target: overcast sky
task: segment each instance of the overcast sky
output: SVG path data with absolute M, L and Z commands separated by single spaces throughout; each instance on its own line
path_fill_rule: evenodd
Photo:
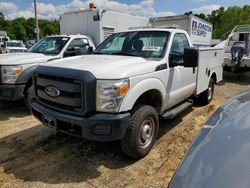
M 206 14 L 211 13 L 212 10 L 217 9 L 221 6 L 226 7 L 236 5 L 241 6 L 246 4 L 250 4 L 250 0 L 91 0 L 91 2 L 94 2 L 98 8 L 126 13 L 134 15 L 144 16 L 148 17 L 159 16 L 163 16 L 183 14 L 188 11 L 192 11 L 195 13 L 204 13 Z M 58 18 L 58 15 L 63 13 L 67 11 L 80 9 L 87 8 L 90 1 L 74 0 L 37 0 L 38 4 L 38 10 L 39 18 L 51 19 Z M 33 5 L 33 0 L 0 0 L 0 12 L 3 12 L 8 19 L 12 19 L 18 17 L 23 17 L 28 18 L 34 16 Z

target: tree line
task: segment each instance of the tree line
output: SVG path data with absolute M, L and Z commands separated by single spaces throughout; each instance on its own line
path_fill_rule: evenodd
M 34 30 L 36 26 L 35 19 L 33 18 L 24 19 L 23 17 L 10 20 L 5 19 L 4 15 L 1 11 L 0 13 L 0 30 L 7 31 L 8 36 L 12 39 L 23 40 L 23 41 L 35 39 L 36 37 Z M 40 34 L 40 38 L 47 36 L 47 35 L 58 34 L 60 33 L 59 22 L 58 20 L 48 20 L 41 19 L 39 22 Z
M 242 7 L 236 6 L 232 6 L 227 8 L 221 7 L 219 9 L 215 10 L 210 14 L 194 14 L 195 15 L 213 24 L 213 38 L 220 39 L 226 32 L 231 30 L 237 25 L 250 24 L 250 5 L 245 5 Z M 28 40 L 35 39 L 35 35 L 34 31 L 35 27 L 35 18 L 24 19 L 26 18 L 17 18 L 12 20 L 8 20 L 4 18 L 4 14 L 0 12 L 0 30 L 7 31 L 8 35 L 11 39 Z M 45 20 L 41 19 L 43 20 L 39 20 L 40 36 L 41 38 L 48 35 L 56 34 L 60 34 L 59 21 L 57 20 Z M 193 14 L 192 12 L 191 11 L 184 14 Z

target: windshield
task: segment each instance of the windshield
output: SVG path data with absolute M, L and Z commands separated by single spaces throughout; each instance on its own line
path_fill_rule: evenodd
M 39 41 L 34 45 L 30 48 L 29 52 L 40 53 L 46 54 L 50 54 L 54 55 L 59 54 L 67 42 L 68 42 L 69 38 L 67 37 L 46 37 Z
M 150 58 L 162 58 L 164 55 L 169 35 L 169 32 L 165 31 L 134 31 L 130 32 L 126 32 L 114 34 L 112 35 L 103 42 L 94 52 L 96 54 L 119 55 L 135 56 L 139 57 Z
M 22 47 L 22 43 L 18 42 L 8 42 L 6 43 L 7 47 Z

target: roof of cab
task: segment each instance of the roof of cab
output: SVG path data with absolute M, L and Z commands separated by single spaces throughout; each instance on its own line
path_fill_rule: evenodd
M 187 32 L 185 30 L 172 28 L 135 28 L 137 29 L 133 29 L 126 31 L 120 31 L 123 32 L 128 32 L 143 31 L 161 31 L 174 32 L 172 31 L 181 32 Z M 119 31 L 118 33 L 120 33 Z
M 64 35 L 50 35 L 45 37 L 67 37 L 72 38 L 83 37 L 87 37 L 89 36 L 79 34 L 73 35 L 68 35 L 62 34 Z

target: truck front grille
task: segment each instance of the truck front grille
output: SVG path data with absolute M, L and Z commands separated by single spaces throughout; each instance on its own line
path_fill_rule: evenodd
M 58 111 L 79 115 L 83 115 L 85 109 L 84 100 L 84 82 L 80 80 L 70 78 L 66 78 L 58 76 L 42 74 L 35 74 L 34 78 L 35 84 L 35 95 L 38 102 L 50 108 L 54 109 Z M 50 87 L 57 88 L 60 92 L 59 96 L 53 97 L 55 96 L 50 96 L 46 91 L 46 87 Z

